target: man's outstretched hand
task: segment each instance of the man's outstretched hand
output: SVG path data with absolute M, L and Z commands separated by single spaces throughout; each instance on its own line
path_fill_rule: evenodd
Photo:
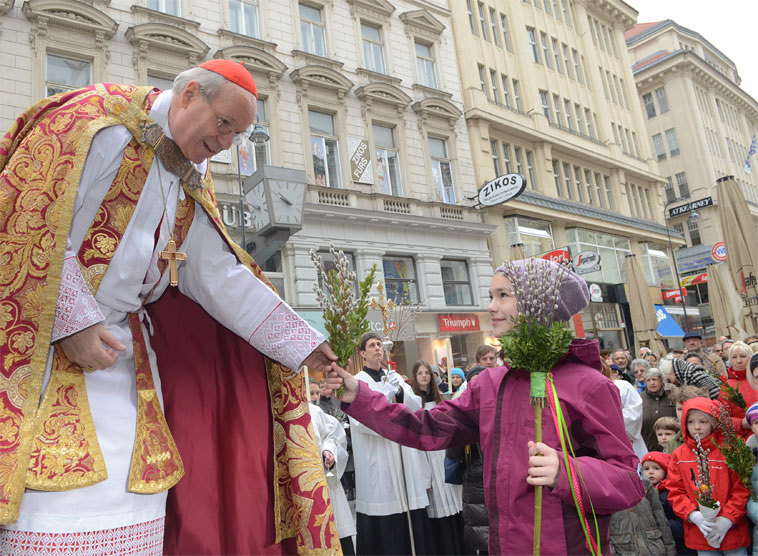
M 327 342 L 323 342 L 303 360 L 302 365 L 307 367 L 311 370 L 323 372 L 325 373 L 331 370 L 333 363 L 337 361 L 337 357 Z
M 342 396 L 338 398 L 341 402 L 350 403 L 354 401 L 358 388 L 358 381 L 347 371 L 334 363 L 331 371 L 327 374 L 326 383 L 326 389 L 332 391 L 335 396 L 337 391 L 344 383 L 344 390 Z

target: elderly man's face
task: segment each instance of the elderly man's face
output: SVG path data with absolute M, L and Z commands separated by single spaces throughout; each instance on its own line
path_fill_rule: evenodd
M 617 365 L 622 368 L 622 369 L 626 367 L 627 363 L 627 357 L 623 351 L 617 351 L 612 355 L 612 359 L 613 363 Z
M 716 343 L 711 349 L 712 353 L 720 357 L 722 356 L 722 344 L 721 344 Z
M 699 338 L 689 338 L 684 341 L 684 345 L 687 351 L 699 351 L 702 346 L 702 340 Z
M 245 132 L 255 119 L 257 104 L 255 97 L 247 91 L 232 83 L 227 83 L 220 87 L 212 100 L 208 100 L 197 81 L 190 81 L 182 92 L 172 100 L 169 116 L 169 127 L 175 143 L 189 160 L 199 164 L 223 150 L 230 148 L 234 139 L 234 134 Z M 222 128 L 232 130 L 224 133 L 219 128 L 220 123 Z

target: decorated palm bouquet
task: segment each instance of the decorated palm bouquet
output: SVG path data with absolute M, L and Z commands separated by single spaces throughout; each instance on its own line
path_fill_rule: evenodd
M 314 290 L 323 314 L 325 328 L 328 334 L 328 341 L 338 359 L 338 364 L 344 368 L 352 356 L 362 334 L 369 330 L 367 315 L 369 307 L 369 295 L 376 271 L 376 265 L 372 266 L 365 278 L 356 285 L 357 274 L 349 268 L 349 261 L 342 249 L 336 250 L 334 245 L 330 245 L 330 252 L 334 259 L 334 268 L 327 269 L 324 260 L 313 249 L 309 252 L 318 272 L 320 281 L 314 284 Z M 338 398 L 343 394 L 342 386 L 337 393 Z

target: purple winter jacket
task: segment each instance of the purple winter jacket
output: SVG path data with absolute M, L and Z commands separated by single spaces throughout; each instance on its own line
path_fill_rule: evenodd
M 528 441 L 534 439 L 534 409 L 529 403 L 530 380 L 527 371 L 499 367 L 482 371 L 458 399 L 445 401 L 430 410 L 411 411 L 401 404 L 389 404 L 383 395 L 360 384 L 354 403 L 341 405 L 344 411 L 388 439 L 422 450 L 437 450 L 480 442 L 483 451 L 485 492 L 490 519 L 489 550 L 491 554 L 532 554 L 534 490 L 526 481 L 528 465 Z M 610 514 L 637 505 L 645 494 L 643 484 L 637 473 L 638 460 L 626 435 L 618 388 L 601 374 L 599 348 L 596 340 L 573 340 L 569 352 L 553 369 L 555 383 L 577 458 L 573 461 L 580 469 L 585 482 L 582 493 L 586 512 L 590 512 L 590 499 L 597 515 L 603 554 L 611 554 L 609 539 Z M 558 483 L 554 489 L 543 488 L 543 504 L 541 550 L 542 555 L 565 554 L 589 554 L 573 501 L 564 465 L 563 455 L 550 409 L 546 408 L 543 414 L 543 442 L 559 451 L 561 466 Z M 588 520 L 594 533 L 594 524 L 590 513 Z

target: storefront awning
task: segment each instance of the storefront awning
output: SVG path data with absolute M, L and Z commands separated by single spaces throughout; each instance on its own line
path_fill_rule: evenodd
M 655 305 L 656 314 L 658 319 L 658 325 L 657 330 L 663 337 L 677 337 L 681 338 L 684 334 L 684 332 L 674 319 L 662 305 Z

